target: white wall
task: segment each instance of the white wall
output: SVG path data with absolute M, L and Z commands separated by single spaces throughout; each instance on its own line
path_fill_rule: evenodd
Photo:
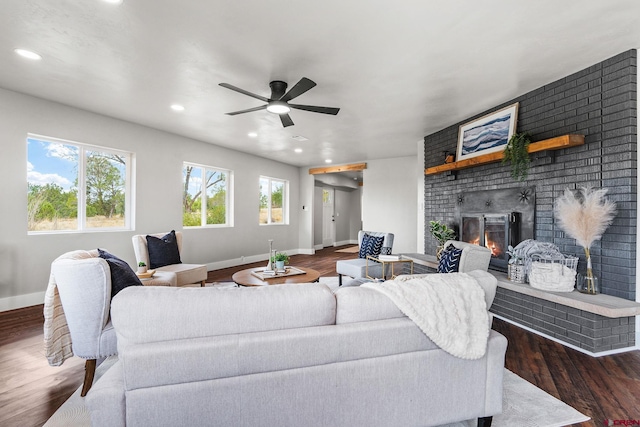
M 301 199 L 299 183 L 306 170 L 235 151 L 13 92 L 0 89 L 0 144 L 3 162 L 0 171 L 0 285 L 0 311 L 42 303 L 49 276 L 50 264 L 59 254 L 76 249 L 105 248 L 133 265 L 135 260 L 131 240 L 131 235 L 182 229 L 181 190 L 181 174 L 183 160 L 230 169 L 234 172 L 235 215 L 233 228 L 184 229 L 183 261 L 209 264 L 210 269 L 266 258 L 268 239 L 275 239 L 274 247 L 280 250 L 297 251 L 301 245 L 312 249 L 311 209 L 304 227 L 300 226 Z M 136 157 L 136 227 L 135 231 L 27 235 L 26 192 L 27 132 L 134 152 Z M 260 174 L 287 180 L 290 184 L 290 224 L 279 226 L 258 226 L 258 178 Z M 304 202 L 312 207 L 313 190 Z M 309 234 L 302 238 L 299 227 Z
M 417 182 L 415 176 L 416 164 L 418 160 L 416 157 L 395 158 L 367 161 L 367 167 L 362 175 L 364 180 L 362 207 L 363 217 L 363 229 L 369 231 L 389 232 L 394 233 L 393 253 L 417 253 L 417 238 L 416 234 L 417 224 L 416 212 L 418 211 L 417 192 Z

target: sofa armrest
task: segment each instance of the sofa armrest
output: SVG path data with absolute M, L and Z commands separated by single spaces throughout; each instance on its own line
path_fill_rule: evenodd
M 124 427 L 126 423 L 124 379 L 122 365 L 121 361 L 117 361 L 112 367 L 107 370 L 104 374 L 93 386 L 85 398 L 85 403 L 91 414 L 91 423 L 92 427 Z
M 52 273 L 55 279 L 72 340 L 73 350 L 76 356 L 86 358 L 97 358 L 104 355 L 100 348 L 100 340 L 95 339 L 101 335 L 109 320 L 111 293 L 111 275 L 109 266 L 104 259 L 96 257 L 84 259 L 60 259 L 53 262 L 51 268 Z

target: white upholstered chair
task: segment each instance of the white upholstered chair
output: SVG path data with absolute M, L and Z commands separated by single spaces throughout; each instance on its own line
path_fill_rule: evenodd
M 367 262 L 366 258 L 356 258 L 356 259 L 336 261 L 336 271 L 339 277 L 339 285 L 342 286 L 342 276 L 345 275 L 354 278 L 362 278 L 366 276 L 367 268 Z M 375 237 L 383 237 L 383 240 L 381 254 L 391 255 L 392 251 L 394 237 L 393 233 L 362 231 L 361 229 L 358 233 L 358 243 L 359 247 L 362 247 L 362 241 L 365 234 L 368 234 Z M 376 278 L 383 278 L 382 265 L 371 261 L 370 261 L 368 263 L 368 276 Z
M 175 274 L 176 278 L 176 286 L 180 286 L 197 283 L 201 283 L 199 284 L 204 287 L 207 276 L 207 270 L 206 265 L 196 264 L 189 264 L 182 263 L 178 264 L 172 264 L 155 269 L 160 272 L 167 272 Z M 137 263 L 144 262 L 147 266 L 151 267 L 147 243 L 146 235 L 133 235 L 132 240 Z M 176 231 L 175 233 L 179 253 L 182 254 L 182 232 Z M 149 234 L 160 239 L 168 233 Z
M 64 315 L 64 319 L 58 320 L 50 327 L 57 329 L 67 327 L 70 335 L 73 355 L 85 359 L 85 374 L 81 396 L 85 396 L 93 382 L 97 361 L 117 353 L 117 346 L 116 335 L 110 321 L 111 283 L 110 267 L 106 261 L 98 256 L 97 251 L 76 251 L 65 254 L 53 262 L 51 268 L 52 280 L 56 285 L 57 291 Z M 77 255 L 86 257 L 80 260 Z
M 466 242 L 451 240 L 447 240 L 444 245 L 444 249 L 451 245 L 458 249 L 462 249 L 462 252 L 459 264 L 458 272 L 465 273 L 476 270 L 480 270 L 487 271 L 491 258 L 491 250 L 485 247 Z

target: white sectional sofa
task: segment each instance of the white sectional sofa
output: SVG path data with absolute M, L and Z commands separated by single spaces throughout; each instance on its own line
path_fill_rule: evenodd
M 338 290 L 335 294 L 323 284 L 300 284 L 235 289 L 195 288 L 131 287 L 120 292 L 112 301 L 112 321 L 117 334 L 119 360 L 93 387 L 86 399 L 94 427 L 107 426 L 279 426 L 385 427 L 432 426 L 474 418 L 490 423 L 490 417 L 502 411 L 502 379 L 507 339 L 494 331 L 490 333 L 486 354 L 478 360 L 466 360 L 454 357 L 439 348 L 385 296 L 372 289 L 353 287 Z M 487 292 L 485 297 L 490 306 L 495 290 L 495 277 L 481 271 L 477 277 Z

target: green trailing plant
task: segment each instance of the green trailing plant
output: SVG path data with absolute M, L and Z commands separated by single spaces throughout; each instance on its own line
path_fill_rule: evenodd
M 528 175 L 530 160 L 528 151 L 528 147 L 531 141 L 531 136 L 527 133 L 514 133 L 508 141 L 503 153 L 502 164 L 511 163 L 511 175 L 515 180 L 524 181 Z
M 439 221 L 435 220 L 436 221 L 429 221 L 429 227 L 430 231 L 433 236 L 438 242 L 439 246 L 443 246 L 446 241 L 454 239 L 456 235 L 455 231 Z

